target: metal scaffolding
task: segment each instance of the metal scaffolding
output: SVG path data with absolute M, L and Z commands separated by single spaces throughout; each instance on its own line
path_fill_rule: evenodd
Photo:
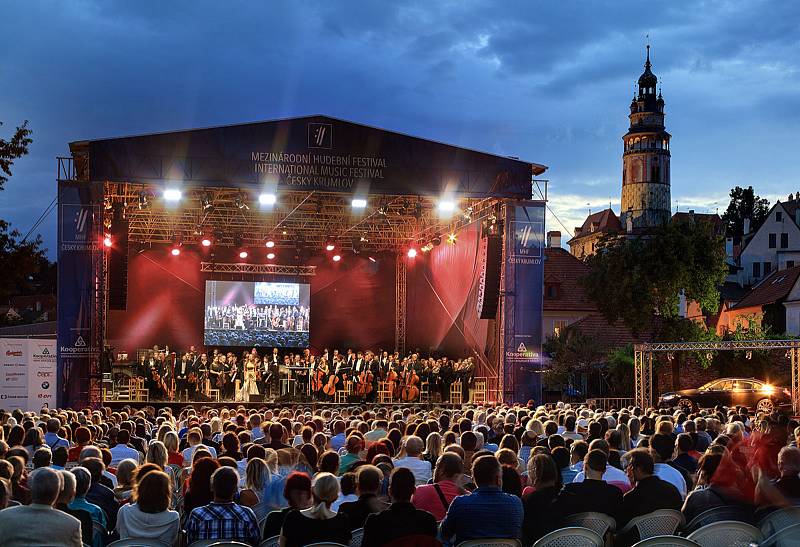
M 406 330 L 406 291 L 407 273 L 405 255 L 399 254 L 396 259 L 395 282 L 395 350 L 403 356 L 405 352 Z
M 692 351 L 725 351 L 748 350 L 786 350 L 791 365 L 791 391 L 793 411 L 796 414 L 800 413 L 800 340 L 744 340 L 740 341 L 696 342 L 663 342 L 640 344 L 634 346 L 635 397 L 636 405 L 645 408 L 653 405 L 653 354 Z
M 229 273 L 259 275 L 316 276 L 316 266 L 301 266 L 269 264 L 229 263 L 201 262 L 201 272 L 212 273 Z

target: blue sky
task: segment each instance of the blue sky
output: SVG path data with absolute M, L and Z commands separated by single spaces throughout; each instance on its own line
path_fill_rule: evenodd
M 0 196 L 0 216 L 25 232 L 55 196 L 55 156 L 68 154 L 68 141 L 320 113 L 547 164 L 552 210 L 570 231 L 592 210 L 619 205 L 622 142 L 634 83 L 643 69 L 645 36 L 651 36 L 653 69 L 663 86 L 672 156 L 672 207 L 705 211 L 725 210 L 732 185 L 752 185 L 772 202 L 800 188 L 796 164 L 800 110 L 800 2 L 754 1 L 665 2 L 635 5 L 614 1 L 532 2 L 448 1 L 168 2 L 49 2 L 3 2 L 0 23 L 0 131 L 6 139 L 15 125 L 27 118 L 35 134 L 31 154 L 16 163 L 15 173 Z M 55 248 L 56 225 L 53 213 L 40 228 L 47 247 Z M 565 230 L 551 215 L 547 228 Z

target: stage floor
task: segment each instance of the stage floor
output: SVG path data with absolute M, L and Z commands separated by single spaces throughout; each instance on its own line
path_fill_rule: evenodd
M 215 401 L 196 401 L 192 402 L 176 401 L 141 401 L 115 400 L 104 400 L 102 404 L 116 411 L 125 407 L 140 408 L 151 405 L 157 409 L 169 407 L 176 416 L 184 407 L 191 406 L 196 409 L 205 408 L 224 408 L 235 409 L 241 407 L 251 410 L 257 410 L 263 408 L 272 409 L 277 407 L 286 408 L 309 408 L 314 413 L 326 409 L 359 407 L 365 409 L 379 407 L 385 407 L 401 409 L 408 408 L 417 408 L 425 410 L 430 410 L 434 408 L 460 409 L 465 405 L 435 402 L 389 402 L 385 403 L 369 402 L 351 402 L 341 403 L 318 401 L 280 400 L 261 402 Z

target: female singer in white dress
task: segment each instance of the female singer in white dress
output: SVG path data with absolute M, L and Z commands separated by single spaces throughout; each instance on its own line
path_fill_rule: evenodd
M 251 395 L 259 395 L 256 379 L 257 369 L 256 364 L 252 358 L 248 356 L 244 367 L 244 381 L 239 391 L 236 395 L 236 401 L 249 402 Z

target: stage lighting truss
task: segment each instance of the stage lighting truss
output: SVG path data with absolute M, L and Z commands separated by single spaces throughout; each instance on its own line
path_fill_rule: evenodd
M 179 234 L 186 240 L 198 240 L 199 236 L 192 235 L 197 226 L 201 225 L 214 231 L 214 246 L 234 247 L 234 235 L 242 239 L 237 247 L 263 247 L 266 240 L 273 240 L 276 248 L 293 248 L 298 237 L 303 237 L 304 247 L 314 252 L 324 251 L 327 239 L 349 242 L 358 237 L 360 252 L 368 255 L 387 251 L 405 254 L 411 244 L 418 249 L 434 241 L 437 235 L 454 233 L 471 222 L 487 220 L 492 215 L 496 220 L 499 200 L 495 198 L 463 200 L 458 207 L 468 204 L 469 216 L 460 214 L 445 218 L 439 213 L 437 199 L 414 196 L 386 195 L 375 198 L 376 207 L 353 213 L 352 194 L 314 191 L 281 191 L 273 206 L 266 208 L 247 206 L 251 202 L 261 203 L 260 193 L 236 188 L 182 186 L 181 202 L 168 206 L 160 199 L 151 199 L 160 192 L 157 185 L 106 182 L 103 196 L 113 204 L 122 207 L 129 224 L 129 241 L 151 244 L 171 244 L 173 235 Z

